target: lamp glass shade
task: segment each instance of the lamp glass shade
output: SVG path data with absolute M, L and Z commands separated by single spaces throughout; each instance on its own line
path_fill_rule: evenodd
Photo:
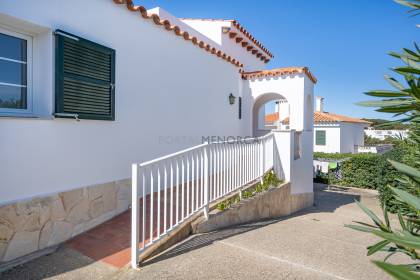
M 229 99 L 229 104 L 232 105 L 236 102 L 235 101 L 236 97 L 231 93 L 230 92 Z

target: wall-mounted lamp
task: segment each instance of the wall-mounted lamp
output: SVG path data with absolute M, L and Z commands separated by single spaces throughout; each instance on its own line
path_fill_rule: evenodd
M 230 92 L 229 99 L 229 104 L 232 105 L 236 102 L 235 101 L 236 97 L 231 93 Z

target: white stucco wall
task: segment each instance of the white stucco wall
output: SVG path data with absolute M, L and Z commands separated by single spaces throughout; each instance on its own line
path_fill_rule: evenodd
M 202 34 L 207 37 L 214 41 L 220 45 L 222 45 L 222 27 L 230 27 L 232 24 L 228 21 L 215 21 L 209 20 L 189 19 L 181 19 L 184 23 L 188 25 Z
M 255 111 L 253 107 L 260 106 L 268 101 L 283 98 L 287 99 L 290 110 L 290 130 L 284 131 L 278 131 L 274 130 L 276 148 L 280 157 L 277 161 L 280 166 L 274 168 L 279 172 L 283 172 L 285 178 L 291 182 L 291 190 L 293 194 L 308 193 L 313 192 L 312 171 L 313 149 L 313 93 L 314 87 L 312 82 L 305 74 L 296 74 L 298 75 L 252 79 L 244 81 L 244 88 L 243 95 L 251 101 L 245 103 L 250 107 L 246 108 L 248 118 L 246 122 L 249 126 L 247 131 L 251 132 L 254 130 L 252 123 L 258 120 L 258 115 L 255 115 Z M 294 152 L 296 145 L 294 136 L 296 133 L 300 133 L 300 158 L 294 158 Z M 254 117 L 254 121 L 249 119 L 250 115 Z
M 220 49 L 220 42 L 219 38 L 216 37 L 218 36 L 211 36 L 212 34 L 208 36 L 204 33 L 199 32 L 199 31 L 190 25 L 179 19 L 167 11 L 160 7 L 158 7 L 147 10 L 148 15 L 150 15 L 154 14 L 158 15 L 161 20 L 168 20 L 171 24 L 172 26 L 177 25 L 175 26 L 179 26 L 182 31 L 186 31 L 188 32 L 190 36 L 194 36 L 198 38 L 200 40 L 206 43 L 211 45 L 213 47 Z M 221 26 L 220 29 L 221 31 Z
M 313 192 L 313 169 L 312 164 L 313 158 L 312 131 L 305 131 L 301 132 L 301 158 L 294 158 L 294 152 L 296 143 L 294 141 L 294 136 L 297 131 L 291 130 L 283 131 L 277 130 L 273 130 L 274 136 L 275 153 L 274 154 L 274 169 L 277 174 L 281 174 L 286 180 L 291 182 L 291 190 L 292 194 L 308 193 Z
M 357 147 L 355 146 L 363 146 L 364 144 L 364 129 L 366 125 L 364 124 L 354 123 L 350 123 L 342 122 L 340 125 L 341 134 L 340 141 L 340 149 L 341 153 L 357 153 Z
M 314 129 L 314 140 L 313 140 L 315 152 L 336 153 L 356 153 L 358 149 L 355 149 L 355 146 L 364 146 L 364 124 L 353 123 L 339 122 L 341 123 L 319 124 L 315 124 Z M 326 133 L 326 145 L 316 145 L 316 131 L 325 129 Z
M 248 131 L 243 131 L 247 110 L 243 111 L 244 118 L 239 121 L 237 103 L 233 106 L 228 104 L 228 96 L 231 92 L 238 96 L 243 82 L 238 73 L 238 69 L 231 64 L 199 48 L 150 21 L 146 21 L 137 13 L 128 11 L 124 5 L 118 6 L 111 1 L 97 0 L 50 1 L 46 0 L 5 0 L 0 4 L 0 13 L 7 14 L 31 24 L 15 21 L 0 16 L 1 24 L 18 31 L 21 27 L 36 40 L 44 38 L 46 43 L 36 58 L 40 62 L 34 66 L 34 97 L 46 101 L 37 113 L 47 118 L 0 118 L 1 139 L 0 144 L 0 203 L 121 179 L 130 177 L 131 163 L 144 161 L 200 143 L 202 135 L 246 135 Z M 54 99 L 54 54 L 52 31 L 57 28 L 116 49 L 116 118 L 115 122 L 88 120 L 77 121 L 66 119 L 55 119 L 51 117 Z M 245 109 L 248 105 L 249 100 L 243 100 Z M 292 78 L 289 88 L 295 85 Z
M 182 22 L 201 33 L 209 38 L 213 41 L 218 43 L 222 51 L 233 57 L 239 61 L 244 64 L 244 71 L 252 71 L 261 70 L 266 68 L 266 64 L 250 52 L 243 48 L 241 44 L 236 43 L 235 38 L 230 38 L 228 33 L 222 33 L 222 27 L 230 27 L 232 32 L 237 32 L 240 37 L 244 38 L 243 42 L 247 42 L 255 47 L 257 47 L 252 41 L 247 38 L 235 27 L 234 27 L 230 21 L 216 20 L 183 19 L 182 18 Z M 258 48 L 261 53 L 263 51 Z
M 252 134 L 253 128 L 253 123 L 252 116 L 253 106 L 260 98 L 264 99 L 263 103 L 281 98 L 285 98 L 290 105 L 290 129 L 294 129 L 300 131 L 306 128 L 312 130 L 311 126 L 312 122 L 312 116 L 306 122 L 305 120 L 306 110 L 308 110 L 312 113 L 313 108 L 304 105 L 307 97 L 313 95 L 313 84 L 311 87 L 311 81 L 303 73 L 289 76 L 273 77 L 252 79 L 244 81 L 244 88 L 243 92 L 245 100 L 247 100 L 246 104 L 248 107 L 244 108 L 247 118 L 245 124 L 248 124 L 247 132 Z M 265 99 L 268 96 L 267 101 Z
M 313 140 L 314 152 L 336 153 L 340 153 L 341 144 L 340 135 L 340 128 L 338 124 L 324 124 L 322 125 L 318 124 L 314 126 Z M 316 145 L 315 136 L 316 138 L 316 131 L 318 131 L 319 130 L 324 130 L 326 133 L 326 145 Z

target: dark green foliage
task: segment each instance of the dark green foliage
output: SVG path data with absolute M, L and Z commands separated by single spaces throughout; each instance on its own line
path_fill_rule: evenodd
M 325 174 L 321 172 L 319 174 L 318 173 L 314 179 L 314 181 L 315 183 L 328 184 L 330 183 L 329 176 L 329 174 Z
M 397 200 L 395 198 L 393 193 L 388 186 L 392 186 L 401 189 L 403 189 L 414 195 L 420 196 L 419 189 L 412 186 L 405 186 L 400 183 L 400 174 L 388 161 L 387 163 L 388 165 L 385 183 L 381 185 L 377 188 L 379 192 L 379 196 L 382 207 L 386 205 L 388 210 L 393 213 L 397 213 L 399 210 L 402 214 L 407 212 L 407 208 Z M 410 166 L 414 166 L 416 154 L 418 147 L 412 143 L 408 141 L 401 143 L 393 150 L 387 153 L 387 159 L 403 163 Z M 390 166 L 391 170 L 388 170 Z
M 340 180 L 335 179 L 334 176 L 330 176 L 330 182 L 342 185 L 371 189 L 377 189 L 384 184 L 392 182 L 394 177 L 391 176 L 396 173 L 386 159 L 386 155 L 370 154 L 356 154 L 351 157 L 342 163 L 341 170 L 342 179 Z
M 341 153 L 328 153 L 318 152 L 314 152 L 313 154 L 313 158 L 316 159 L 345 159 L 350 157 L 354 155 L 353 154 Z
M 314 158 L 329 159 L 348 159 L 341 163 L 340 171 L 341 173 L 341 180 L 336 178 L 335 170 L 331 170 L 328 174 L 319 173 L 313 181 L 317 183 L 342 185 L 360 188 L 373 189 L 378 190 L 381 203 L 382 206 L 387 205 L 389 212 L 396 213 L 400 208 L 403 213 L 407 211 L 402 209 L 401 203 L 395 199 L 393 194 L 390 190 L 388 186 L 392 186 L 397 188 L 401 187 L 397 180 L 399 177 L 399 173 L 391 164 L 389 160 L 400 162 L 411 166 L 415 165 L 416 159 L 416 154 L 419 150 L 418 146 L 407 140 L 408 141 L 398 141 L 392 150 L 382 155 L 374 154 L 342 154 L 314 153 Z M 420 195 L 416 188 L 405 188 L 405 190 L 414 195 Z
M 320 174 L 315 178 L 315 182 L 335 184 L 344 185 L 354 187 L 372 189 L 378 189 L 384 184 L 391 183 L 395 180 L 396 172 L 387 160 L 389 158 L 395 160 L 399 160 L 403 151 L 398 147 L 383 155 L 375 154 L 337 154 L 315 153 L 313 157 L 325 159 L 346 159 L 340 163 L 341 180 L 337 179 L 335 175 L 336 170 L 331 170 L 328 175 Z
M 401 159 L 388 161 L 394 169 L 398 171 L 395 182 L 381 186 L 381 196 L 385 201 L 383 210 L 384 218 L 384 223 L 363 205 L 359 203 L 360 208 L 372 219 L 374 225 L 359 222 L 347 226 L 357 230 L 370 233 L 380 238 L 380 242 L 368 247 L 368 254 L 372 254 L 378 251 L 383 251 L 389 253 L 383 262 L 375 262 L 376 265 L 397 279 L 420 279 L 420 256 L 419 252 L 420 248 L 420 143 L 420 49 L 416 43 L 413 50 L 404 48 L 401 53 L 390 52 L 391 56 L 398 58 L 403 66 L 392 69 L 394 73 L 399 75 L 403 83 L 392 77 L 386 76 L 385 78 L 394 89 L 393 91 L 387 90 L 376 90 L 365 93 L 370 96 L 383 98 L 381 100 L 362 102 L 361 105 L 366 106 L 377 107 L 376 111 L 391 113 L 401 118 L 393 123 L 407 123 L 411 125 L 410 134 L 407 143 L 409 151 L 413 147 L 412 152 L 397 155 Z M 405 254 L 412 259 L 412 263 L 404 265 L 392 265 L 385 263 L 393 254 Z M 396 0 L 396 2 L 410 7 L 413 15 L 420 15 L 420 0 Z M 398 213 L 400 228 L 396 230 L 391 227 L 388 217 L 388 205 L 392 206 L 394 211 Z

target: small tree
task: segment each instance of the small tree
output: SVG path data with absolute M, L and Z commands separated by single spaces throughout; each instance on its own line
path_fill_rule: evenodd
M 379 107 L 375 111 L 391 113 L 400 118 L 392 123 L 409 123 L 411 127 L 409 141 L 418 148 L 415 154 L 415 164 L 411 166 L 398 162 L 390 161 L 394 168 L 399 171 L 400 175 L 397 179 L 397 187 L 387 186 L 392 194 L 394 201 L 398 202 L 397 210 L 400 225 L 400 229 L 393 229 L 389 223 L 387 204 L 383 208 L 383 220 L 377 217 L 374 213 L 359 202 L 357 202 L 360 207 L 372 220 L 374 224 L 368 224 L 361 222 L 345 226 L 361 231 L 376 235 L 383 240 L 369 247 L 367 254 L 371 255 L 379 251 L 384 251 L 389 253 L 383 262 L 379 261 L 373 261 L 376 265 L 397 279 L 420 279 L 420 234 L 420 125 L 420 48 L 414 43 L 414 50 L 403 49 L 401 53 L 390 52 L 390 55 L 400 60 L 405 65 L 392 69 L 404 80 L 403 84 L 394 78 L 387 76 L 385 78 L 395 90 L 375 90 L 367 92 L 366 95 L 382 98 L 378 100 L 359 103 L 363 106 Z M 402 265 L 395 265 L 387 262 L 393 254 L 405 254 L 411 257 L 413 263 Z M 410 12 L 416 15 L 420 14 L 420 0 L 396 0 L 396 2 L 413 8 Z

